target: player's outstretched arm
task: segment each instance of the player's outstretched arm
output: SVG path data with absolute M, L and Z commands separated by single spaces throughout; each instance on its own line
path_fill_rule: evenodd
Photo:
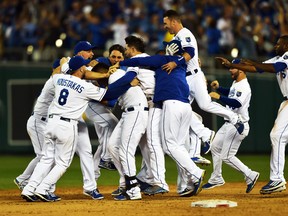
M 233 68 L 241 70 L 247 72 L 257 72 L 261 73 L 264 72 L 275 73 L 282 70 L 283 66 L 285 70 L 285 64 L 277 65 L 277 62 L 276 64 L 266 63 L 260 63 L 245 59 L 241 59 L 241 63 L 239 64 L 234 64 L 225 58 L 221 57 L 216 57 L 214 58 L 222 63 L 220 64 L 222 64 L 229 68 Z
M 97 72 L 86 70 L 85 74 L 84 79 L 89 80 L 94 80 L 98 79 L 109 78 L 109 74 L 110 76 L 109 72 L 105 73 L 99 72 Z

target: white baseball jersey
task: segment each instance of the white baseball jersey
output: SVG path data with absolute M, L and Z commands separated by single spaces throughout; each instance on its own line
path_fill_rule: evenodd
M 287 66 L 285 70 L 277 73 L 277 79 L 281 92 L 283 95 L 283 97 L 288 97 L 288 78 L 287 80 L 288 72 L 288 52 L 287 52 L 282 56 L 277 56 L 268 60 L 262 63 L 276 63 L 278 62 L 285 63 Z
M 244 79 L 238 82 L 234 81 L 231 86 L 230 89 L 228 97 L 231 98 L 235 99 L 240 102 L 241 106 L 242 107 L 236 108 L 232 108 L 227 105 L 225 106 L 230 109 L 234 112 L 238 114 L 243 122 L 248 122 L 250 118 L 249 119 L 249 114 L 248 109 L 250 105 L 251 93 L 251 89 L 249 84 L 247 78 Z
M 174 37 L 173 40 L 179 40 L 181 43 L 182 48 L 184 49 L 187 47 L 193 47 L 194 49 L 194 53 L 195 53 L 194 57 L 187 62 L 187 71 L 195 72 L 193 71 L 196 70 L 200 70 L 198 59 L 198 47 L 196 39 L 190 30 L 186 28 L 182 28 Z
M 148 107 L 148 104 L 145 95 L 144 96 L 142 89 L 138 86 L 134 86 L 136 87 L 130 88 L 121 96 L 118 99 L 119 106 L 121 106 L 122 110 L 124 110 L 129 107 L 140 106 L 144 107 Z M 109 77 L 109 83 L 113 83 L 114 82 L 126 74 L 125 70 L 119 69 Z M 133 95 L 132 93 L 133 90 Z
M 54 97 L 54 95 L 53 80 L 51 76 L 46 82 L 35 104 L 34 109 L 33 111 L 39 115 L 46 117 L 48 113 L 48 109 Z
M 106 92 L 106 89 L 94 86 L 93 84 L 74 76 L 61 74 L 57 74 L 53 76 L 53 81 L 55 89 L 55 96 L 53 101 L 49 110 L 49 115 L 58 115 L 70 119 L 79 120 L 86 109 L 90 99 L 101 101 Z M 73 97 L 73 100 L 69 99 Z

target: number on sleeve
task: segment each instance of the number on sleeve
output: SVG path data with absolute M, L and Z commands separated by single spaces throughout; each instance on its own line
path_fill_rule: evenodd
M 60 93 L 60 95 L 58 99 L 58 103 L 62 106 L 66 104 L 68 95 L 69 95 L 69 91 L 66 89 L 62 89 Z

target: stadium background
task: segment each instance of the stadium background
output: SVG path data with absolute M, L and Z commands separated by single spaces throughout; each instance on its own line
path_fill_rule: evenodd
M 51 73 L 51 65 L 54 59 L 64 56 L 71 56 L 74 44 L 80 40 L 87 40 L 98 47 L 95 51 L 95 56 L 108 55 L 105 51 L 111 44 L 118 43 L 123 44 L 125 35 L 134 34 L 141 36 L 147 43 L 147 53 L 152 54 L 157 50 L 162 48 L 162 40 L 171 40 L 171 36 L 162 29 L 162 15 L 165 10 L 172 8 L 183 14 L 183 24 L 193 32 L 198 40 L 199 50 L 203 70 L 209 82 L 217 78 L 223 86 L 232 84 L 228 70 L 217 64 L 214 59 L 215 56 L 224 56 L 230 59 L 237 57 L 242 58 L 248 58 L 261 61 L 273 56 L 273 46 L 281 34 L 288 34 L 287 16 L 287 0 L 281 0 L 272 1 L 266 0 L 239 1 L 227 0 L 162 0 L 158 1 L 146 0 L 118 0 L 97 1 L 87 0 L 80 1 L 72 0 L 30 0 L 2 0 L 0 4 L 0 154 L 33 153 L 33 149 L 26 131 L 26 122 L 32 111 L 34 103 L 43 85 Z M 250 134 L 243 142 L 239 151 L 243 153 L 264 154 L 270 154 L 270 142 L 269 133 L 272 127 L 280 103 L 282 99 L 277 82 L 274 74 L 248 74 L 249 81 L 252 89 L 252 98 L 250 108 Z M 223 119 L 199 110 L 197 104 L 193 104 L 194 109 L 202 115 L 205 125 L 215 130 L 222 124 Z M 94 150 L 97 145 L 97 137 L 91 125 L 90 132 Z M 226 35 L 226 43 L 221 42 L 221 35 Z M 221 28 L 221 20 L 228 28 Z

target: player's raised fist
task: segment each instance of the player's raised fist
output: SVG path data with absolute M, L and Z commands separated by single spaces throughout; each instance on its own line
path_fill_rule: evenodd
M 216 80 L 215 80 L 210 83 L 212 84 L 210 84 L 213 89 L 218 89 L 219 87 L 219 82 Z

